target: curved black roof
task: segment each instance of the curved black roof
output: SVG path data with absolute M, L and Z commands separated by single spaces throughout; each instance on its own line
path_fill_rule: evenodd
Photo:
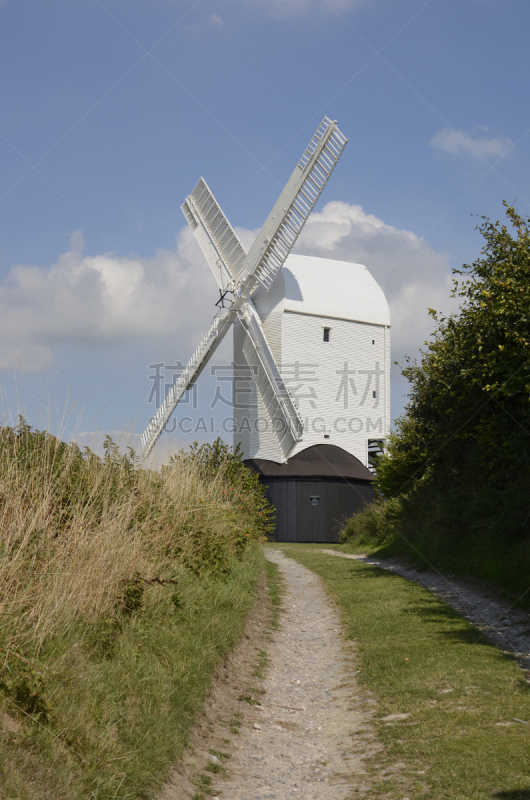
M 289 477 L 342 478 L 369 481 L 375 480 L 372 473 L 354 456 L 338 446 L 330 444 L 317 444 L 309 447 L 298 453 L 283 464 L 264 459 L 248 459 L 243 463 L 265 477 Z

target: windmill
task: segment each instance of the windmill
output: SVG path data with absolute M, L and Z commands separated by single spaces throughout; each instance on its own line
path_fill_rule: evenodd
M 268 292 L 282 267 L 316 203 L 347 143 L 336 122 L 324 117 L 250 249 L 246 252 L 202 177 L 182 206 L 183 212 L 216 278 L 220 293 L 219 308 L 206 334 L 142 435 L 142 458 L 147 458 L 184 393 L 193 386 L 232 325 L 236 324 L 245 332 L 242 348 L 245 357 L 252 366 L 255 384 L 267 416 L 270 421 L 282 461 L 286 461 L 303 436 L 303 422 L 287 388 L 253 302 L 252 295 L 258 290 Z

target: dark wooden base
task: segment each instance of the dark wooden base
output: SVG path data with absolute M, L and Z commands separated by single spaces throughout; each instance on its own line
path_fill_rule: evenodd
M 336 543 L 340 541 L 340 532 L 346 519 L 362 509 L 364 505 L 374 499 L 375 491 L 370 482 L 356 481 L 351 479 L 299 478 L 276 478 L 260 476 L 260 481 L 267 489 L 267 498 L 276 510 L 276 525 L 274 540 L 284 542 L 322 542 Z

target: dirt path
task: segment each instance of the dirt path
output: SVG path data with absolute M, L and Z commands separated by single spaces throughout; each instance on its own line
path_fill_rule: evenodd
M 271 607 L 265 587 L 261 587 L 256 605 L 247 622 L 244 636 L 217 675 L 202 716 L 194 727 L 185 756 L 160 794 L 157 800 L 188 800 L 207 797 L 211 800 L 275 800 L 345 800 L 352 797 L 374 796 L 369 776 L 364 771 L 363 760 L 382 749 L 375 739 L 370 722 L 376 703 L 364 692 L 362 696 L 355 678 L 354 645 L 343 639 L 339 613 L 327 596 L 319 577 L 279 551 L 266 548 L 266 557 L 279 566 L 285 581 L 285 591 L 279 629 L 270 631 Z M 265 650 L 267 663 L 256 678 L 256 664 L 262 663 Z
M 279 565 L 287 584 L 281 627 L 268 648 L 269 665 L 264 679 L 259 682 L 261 706 L 246 706 L 241 734 L 235 746 L 229 766 L 229 777 L 218 784 L 225 798 L 233 800 L 282 800 L 299 796 L 305 800 L 344 800 L 356 790 L 361 795 L 369 790 L 363 768 L 363 759 L 378 750 L 369 726 L 369 705 L 361 700 L 354 678 L 355 667 L 352 650 L 342 641 L 340 615 L 328 598 L 317 576 L 278 551 L 267 550 L 267 558 Z
M 380 559 L 370 556 L 347 554 L 328 549 L 316 551 L 332 555 L 364 562 L 393 572 L 422 585 L 436 595 L 479 629 L 485 637 L 505 653 L 513 656 L 530 678 L 530 615 L 522 610 L 513 608 L 509 602 L 500 598 L 486 586 L 472 580 L 431 571 L 421 571 L 396 559 Z

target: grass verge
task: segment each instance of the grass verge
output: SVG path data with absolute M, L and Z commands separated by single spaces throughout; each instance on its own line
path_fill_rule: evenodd
M 5 800 L 116 800 L 152 798 L 183 749 L 191 725 L 209 687 L 214 670 L 241 635 L 265 563 L 260 546 L 270 527 L 270 513 L 256 475 L 243 467 L 240 455 L 219 441 L 178 454 L 159 472 L 141 468 L 133 451 L 124 456 L 108 437 L 103 458 L 34 429 L 22 419 L 16 428 L 0 427 L 0 799 Z
M 269 624 L 269 630 L 278 630 L 280 626 L 279 621 L 283 600 L 285 581 L 279 568 L 276 564 L 266 560 L 265 562 L 267 583 L 266 590 L 269 594 L 271 605 L 272 613 Z M 254 671 L 254 675 L 259 678 L 263 678 L 269 661 L 266 650 L 260 649 L 258 652 Z
M 276 631 L 279 627 L 279 619 L 285 591 L 285 581 L 277 564 L 266 560 L 265 564 L 266 568 L 267 582 L 267 587 L 270 595 L 272 607 L 272 615 L 270 627 Z
M 145 600 L 143 612 L 118 629 L 112 628 L 112 654 L 95 642 L 86 644 L 69 636 L 40 655 L 45 675 L 48 701 L 54 711 L 45 725 L 18 712 L 7 696 L 0 697 L 0 797 L 33 800 L 44 798 L 106 800 L 112 798 L 151 798 L 166 777 L 168 767 L 181 755 L 188 732 L 208 690 L 213 672 L 240 637 L 248 613 L 253 604 L 256 584 L 264 565 L 261 550 L 255 548 L 233 567 L 230 577 L 221 580 L 181 573 L 179 587 L 186 599 L 184 607 L 176 613 L 169 594 L 157 586 Z
M 369 565 L 320 553 L 311 545 L 282 546 L 283 551 L 319 575 L 342 611 L 347 636 L 356 641 L 359 661 L 358 681 L 377 699 L 377 710 L 373 721 L 385 750 L 368 761 L 374 775 L 379 775 L 378 793 L 392 798 L 423 797 L 433 800 L 500 798 L 526 800 L 530 798 L 529 762 L 530 708 L 530 688 L 516 664 L 487 642 L 479 631 L 425 589 L 389 572 Z

